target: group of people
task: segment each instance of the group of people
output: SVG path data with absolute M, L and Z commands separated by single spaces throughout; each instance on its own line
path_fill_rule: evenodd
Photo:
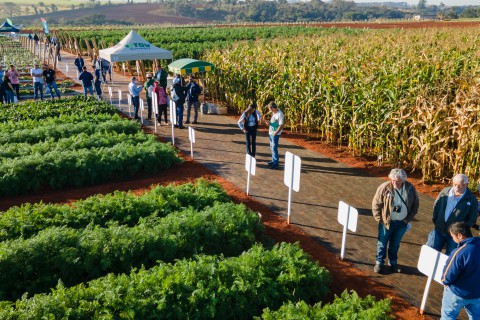
M 95 55 L 92 60 L 91 68 L 92 72 L 88 71 L 83 58 L 79 52 L 75 60 L 74 59 L 74 64 L 77 68 L 79 74 L 78 78 L 82 83 L 83 88 L 85 97 L 90 93 L 90 95 L 94 95 L 94 90 L 96 94 L 98 99 L 101 100 L 102 98 L 102 83 L 108 83 L 107 74 L 109 74 L 111 82 L 111 71 L 110 64 L 106 59 L 99 58 Z
M 61 97 L 56 82 L 56 77 L 55 72 L 51 66 L 43 65 L 42 70 L 37 62 L 35 63 L 33 68 L 29 71 L 33 81 L 34 95 L 35 100 L 39 99 L 43 100 L 44 88 L 44 84 L 49 88 L 52 100 L 54 98 L 54 93 L 59 99 Z M 14 65 L 10 65 L 10 69 L 8 71 L 4 71 L 0 65 L 0 103 L 14 103 L 16 98 L 17 100 L 21 100 L 20 93 L 20 80 L 19 82 L 20 75 Z
M 277 169 L 279 166 L 279 155 L 278 151 L 279 141 L 285 122 L 283 112 L 278 107 L 276 103 L 272 101 L 268 104 L 268 108 L 271 113 L 270 120 L 265 121 L 269 128 L 269 137 L 271 153 L 271 159 L 268 163 L 269 169 Z M 243 113 L 238 121 L 238 125 L 245 135 L 246 143 L 246 153 L 255 158 L 256 152 L 256 139 L 258 127 L 262 120 L 262 116 L 257 107 L 256 103 L 254 103 L 249 105 Z
M 452 186 L 444 188 L 438 196 L 434 204 L 432 221 L 434 226 L 433 230 L 429 233 L 426 244 L 438 251 L 445 249 L 445 254 L 449 256 L 444 268 L 442 281 L 445 286 L 442 303 L 442 320 L 451 319 L 456 319 L 463 306 L 471 319 L 480 319 L 480 238 L 472 236 L 471 228 L 474 227 L 479 213 L 479 203 L 473 192 L 468 189 L 468 177 L 463 174 L 456 174 L 452 180 Z M 377 273 L 386 273 L 385 259 L 388 257 L 390 272 L 402 272 L 398 262 L 398 253 L 401 241 L 405 233 L 411 226 L 411 222 L 419 210 L 419 197 L 413 185 L 407 181 L 407 175 L 403 169 L 392 169 L 388 177 L 390 181 L 385 182 L 378 187 L 372 202 L 372 210 L 373 216 L 378 223 L 377 249 L 376 262 L 373 270 Z M 478 190 L 480 196 L 480 185 Z
M 132 77 L 128 87 L 134 109 L 134 119 L 141 119 L 138 115 L 139 109 L 140 93 L 145 89 L 148 112 L 147 119 L 152 120 L 153 109 L 152 100 L 153 95 L 157 95 L 158 111 L 156 115 L 156 121 L 161 124 L 163 115 L 165 124 L 168 124 L 167 114 L 169 94 L 175 104 L 176 118 L 176 122 L 175 127 L 182 129 L 184 128 L 183 116 L 185 108 L 185 101 L 187 106 L 187 117 L 185 124 L 191 123 L 190 122 L 192 108 L 194 112 L 192 124 L 198 124 L 198 114 L 200 106 L 199 96 L 203 91 L 193 75 L 190 75 L 187 84 L 181 75 L 176 75 L 173 80 L 173 86 L 167 91 L 167 81 L 168 73 L 159 65 L 155 74 L 149 73 L 146 75 L 147 79 L 143 85 L 140 85 L 136 77 Z

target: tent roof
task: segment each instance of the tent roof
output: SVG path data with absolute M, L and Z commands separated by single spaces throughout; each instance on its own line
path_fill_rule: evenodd
M 151 44 L 140 36 L 135 31 L 131 30 L 129 34 L 117 44 L 110 48 L 104 49 L 99 51 L 99 56 L 111 62 L 118 62 L 136 60 L 170 59 L 173 58 L 172 52 L 164 49 L 159 48 Z
M 6 21 L 0 26 L 0 32 L 19 32 L 20 30 L 14 27 Z
M 186 58 L 180 59 L 175 61 L 168 65 L 169 71 L 172 72 L 182 74 L 190 74 L 200 72 L 204 72 L 214 70 L 214 65 L 211 63 L 199 60 Z

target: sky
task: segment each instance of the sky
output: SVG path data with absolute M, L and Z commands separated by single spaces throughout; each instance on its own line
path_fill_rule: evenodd
M 430 5 L 440 5 L 438 4 L 443 3 L 447 6 L 454 6 L 473 5 L 480 6 L 480 0 L 427 0 L 427 6 Z M 409 4 L 410 5 L 414 5 L 418 4 L 418 0 L 365 0 L 352 0 L 357 3 L 374 2 L 405 2 Z

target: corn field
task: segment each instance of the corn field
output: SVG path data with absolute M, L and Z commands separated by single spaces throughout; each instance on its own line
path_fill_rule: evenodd
M 478 30 L 471 29 L 379 30 L 364 30 L 304 36 L 286 39 L 261 40 L 241 43 L 227 49 L 209 52 L 202 58 L 216 65 L 216 71 L 207 75 L 206 82 L 214 99 L 222 102 L 239 111 L 243 109 L 254 99 L 262 106 L 274 99 L 285 113 L 287 125 L 294 131 L 314 133 L 331 143 L 348 146 L 357 155 L 380 155 L 393 164 L 413 170 L 422 170 L 424 182 L 437 181 L 459 172 L 466 173 L 473 181 L 480 177 L 480 125 L 479 121 L 480 59 Z

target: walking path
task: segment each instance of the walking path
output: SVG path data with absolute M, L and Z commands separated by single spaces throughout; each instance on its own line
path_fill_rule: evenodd
M 362 171 L 337 162 L 318 153 L 298 146 L 281 137 L 279 150 L 282 164 L 285 152 L 289 151 L 302 158 L 302 166 L 300 191 L 292 195 L 291 223 L 300 227 L 320 243 L 339 255 L 342 238 L 342 226 L 337 223 L 337 211 L 339 200 L 343 201 L 358 209 L 359 213 L 357 232 L 348 234 L 345 260 L 353 263 L 359 268 L 371 273 L 371 276 L 388 285 L 398 289 L 399 294 L 419 308 L 427 278 L 418 272 L 417 264 L 421 246 L 426 242 L 428 233 L 433 227 L 431 220 L 434 199 L 422 194 L 420 196 L 420 210 L 412 224 L 412 229 L 404 236 L 399 253 L 399 263 L 403 268 L 404 272 L 400 274 L 378 275 L 372 271 L 375 262 L 377 226 L 371 214 L 371 202 L 377 188 L 384 180 L 366 175 Z M 193 126 L 196 133 L 196 142 L 194 146 L 194 159 L 214 172 L 242 189 L 246 190 L 247 174 L 245 170 L 245 147 L 244 136 L 238 127 L 235 120 L 226 116 L 200 114 L 199 124 Z M 288 189 L 283 183 L 283 167 L 277 170 L 269 170 L 266 164 L 270 159 L 268 135 L 262 131 L 257 138 L 257 165 L 256 176 L 252 176 L 250 193 L 256 200 L 265 204 L 286 219 Z M 425 312 L 435 317 L 439 317 L 443 287 L 434 281 L 431 288 Z M 131 78 L 114 72 L 113 77 L 114 84 L 113 88 L 114 104 L 118 105 L 117 89 L 121 89 L 123 93 L 120 108 L 127 115 L 129 110 L 126 100 L 127 86 Z M 186 154 L 190 154 L 190 143 L 188 139 L 188 130 L 175 129 L 175 145 Z M 67 75 L 76 81 L 76 70 L 73 64 L 74 56 L 62 51 L 62 59 L 59 63 L 59 69 L 65 73 L 67 63 L 70 69 Z M 159 126 L 158 134 L 171 142 L 171 126 Z M 108 101 L 108 91 L 105 86 L 103 97 Z M 145 120 L 144 125 L 152 128 L 153 123 Z M 85 65 L 90 66 L 90 60 L 85 58 Z

